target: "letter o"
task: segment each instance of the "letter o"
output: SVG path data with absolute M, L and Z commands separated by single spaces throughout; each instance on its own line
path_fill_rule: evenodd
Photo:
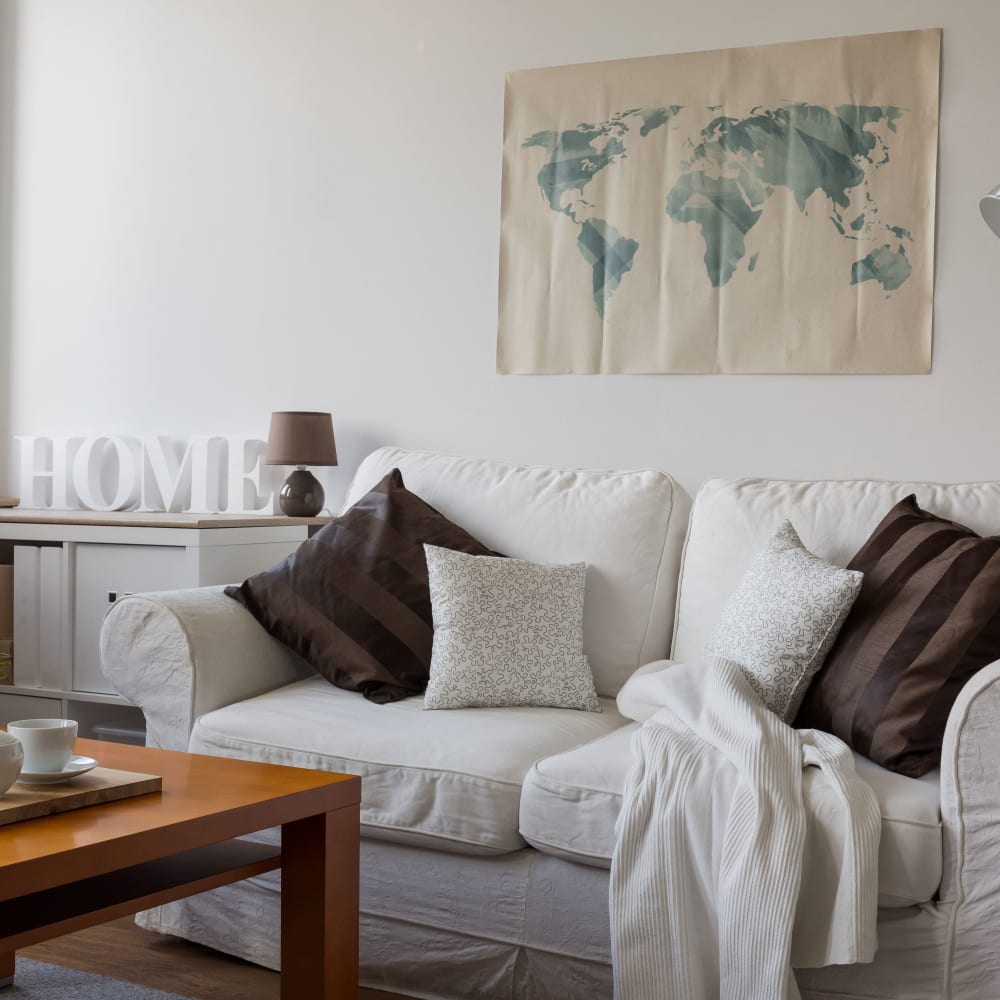
M 134 440 L 115 436 L 100 436 L 85 438 L 73 460 L 73 485 L 82 505 L 89 509 L 103 511 L 123 510 L 134 505 L 139 495 L 139 465 L 137 457 L 138 445 Z M 110 500 L 106 497 L 102 480 L 102 471 L 108 448 L 115 450 L 118 462 L 118 478 L 114 495 Z

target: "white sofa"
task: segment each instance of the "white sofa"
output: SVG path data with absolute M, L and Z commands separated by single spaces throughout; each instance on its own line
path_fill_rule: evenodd
M 699 491 L 688 523 L 689 499 L 669 477 L 655 472 L 581 472 L 509 466 L 481 460 L 381 448 L 363 462 L 348 493 L 350 505 L 395 466 L 411 489 L 497 551 L 542 562 L 588 562 L 584 639 L 604 708 L 601 714 L 545 709 L 423 711 L 421 698 L 380 706 L 328 684 L 260 627 L 244 608 L 214 589 L 130 596 L 113 605 L 101 633 L 104 668 L 115 688 L 145 710 L 150 745 L 362 774 L 362 980 L 366 985 L 424 997 L 611 997 L 608 870 L 633 724 L 617 712 L 614 698 L 630 675 L 669 654 L 677 661 L 694 661 L 746 566 L 781 518 L 789 517 L 812 552 L 845 564 L 894 502 L 911 491 L 925 508 L 989 534 L 1000 529 L 1000 484 L 945 486 L 867 481 L 799 483 L 743 479 L 710 481 Z M 803 994 L 813 998 L 1000 998 L 1000 946 L 994 945 L 1000 903 L 1000 663 L 983 669 L 963 690 L 949 720 L 941 770 L 914 781 L 859 759 L 859 772 L 875 789 L 883 810 L 878 956 L 871 965 L 800 971 Z M 142 914 L 142 924 L 277 967 L 278 885 L 272 874 Z M 822 868 L 821 844 L 807 847 L 806 878 Z M 806 781 L 809 810 L 829 807 Z

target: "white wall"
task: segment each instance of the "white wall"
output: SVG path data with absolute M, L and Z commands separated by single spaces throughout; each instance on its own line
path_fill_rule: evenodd
M 0 2 L 0 496 L 5 495 L 4 469 L 9 448 L 10 387 L 12 383 L 10 372 L 10 346 L 12 262 L 11 253 L 13 221 L 12 209 L 14 84 L 16 76 L 15 24 L 16 12 L 14 5 Z
M 8 433 L 264 433 L 272 408 L 321 408 L 334 412 L 343 465 L 330 476 L 338 496 L 360 456 L 380 442 L 452 450 L 523 462 L 668 469 L 690 489 L 714 474 L 961 479 L 1000 478 L 1000 432 L 994 388 L 1000 375 L 1000 243 L 978 217 L 978 195 L 1000 182 L 1000 132 L 994 127 L 1000 7 L 994 0 L 843 0 L 839 4 L 730 0 L 688 5 L 677 0 L 355 0 L 6 0 L 15 13 L 13 175 L 0 177 L 13 190 Z M 499 376 L 494 373 L 503 74 L 515 68 L 930 26 L 944 27 L 934 365 L 930 376 Z

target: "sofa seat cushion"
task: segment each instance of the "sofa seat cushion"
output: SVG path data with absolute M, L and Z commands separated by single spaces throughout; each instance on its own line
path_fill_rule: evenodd
M 626 723 L 611 699 L 602 699 L 601 713 L 542 708 L 461 709 L 444 712 L 425 711 L 420 697 L 379 706 L 316 676 L 201 716 L 193 728 L 189 749 L 193 752 L 355 774 L 362 776 L 362 835 L 463 853 L 504 853 L 525 847 L 517 829 L 522 781 L 534 762 L 603 736 Z
M 591 743 L 536 762 L 525 780 L 521 799 L 520 832 L 526 841 L 543 852 L 602 867 L 610 867 L 615 839 L 615 824 L 620 808 L 626 775 L 632 763 L 630 743 L 638 724 L 632 723 Z M 939 772 L 934 771 L 917 780 L 890 772 L 855 754 L 858 775 L 874 789 L 882 811 L 882 831 L 879 855 L 879 905 L 898 908 L 932 900 L 941 881 L 943 845 L 940 812 Z M 839 808 L 835 796 L 819 778 L 818 769 L 809 768 L 803 777 L 807 809 L 814 815 L 823 810 Z M 807 855 L 803 891 L 808 891 L 810 875 L 819 882 L 822 872 L 810 869 Z

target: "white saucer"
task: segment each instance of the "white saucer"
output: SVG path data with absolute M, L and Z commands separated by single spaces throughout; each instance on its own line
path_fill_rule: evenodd
M 17 779 L 18 783 L 34 785 L 46 785 L 64 783 L 95 768 L 99 762 L 95 759 L 85 756 L 72 756 L 61 772 L 45 772 L 35 773 L 22 771 Z

